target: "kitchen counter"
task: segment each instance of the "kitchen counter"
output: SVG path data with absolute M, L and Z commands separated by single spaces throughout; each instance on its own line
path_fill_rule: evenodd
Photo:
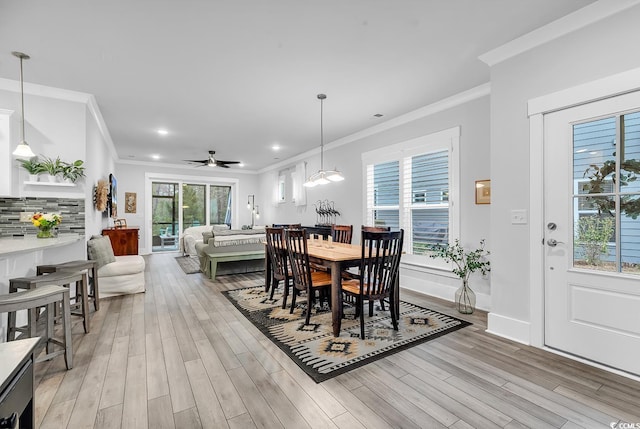
M 77 242 L 83 238 L 83 236 L 79 234 L 61 234 L 55 238 L 38 238 L 34 236 L 30 236 L 11 238 L 0 238 L 0 256 L 29 252 L 68 245 Z

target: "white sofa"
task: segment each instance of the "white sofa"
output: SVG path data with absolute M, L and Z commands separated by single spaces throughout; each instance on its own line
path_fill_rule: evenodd
M 96 260 L 98 269 L 97 273 L 99 281 L 99 294 L 100 298 L 104 298 L 118 295 L 139 293 L 145 291 L 145 269 L 146 265 L 143 257 L 139 255 L 132 255 L 114 256 L 109 237 L 103 236 L 93 236 L 87 243 L 87 251 L 89 259 Z
M 229 226 L 225 224 L 219 225 L 210 225 L 189 227 L 185 229 L 180 238 L 180 249 L 183 254 L 191 256 L 198 256 L 196 248 L 196 244 L 203 243 L 203 233 L 211 233 L 213 229 L 220 230 L 228 230 Z

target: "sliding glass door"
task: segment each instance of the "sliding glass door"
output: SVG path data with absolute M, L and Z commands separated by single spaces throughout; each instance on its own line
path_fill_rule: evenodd
M 231 227 L 232 219 L 232 185 L 174 182 L 167 180 L 151 182 L 152 214 L 152 252 L 179 251 L 179 239 L 182 232 L 188 227 L 218 224 L 225 224 Z
M 178 184 L 174 183 L 152 182 L 152 247 L 153 251 L 174 251 L 178 249 L 178 238 L 179 215 L 178 211 L 179 199 Z

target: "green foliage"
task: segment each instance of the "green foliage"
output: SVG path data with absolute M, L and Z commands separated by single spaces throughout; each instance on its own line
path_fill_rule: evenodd
M 69 180 L 74 183 L 81 178 L 86 176 L 84 175 L 85 168 L 82 160 L 77 160 L 72 163 L 63 162 L 63 167 L 62 174 L 64 178 Z
M 484 249 L 485 243 L 484 238 L 480 242 L 480 247 L 472 251 L 465 252 L 458 239 L 456 239 L 453 245 L 446 245 L 438 244 L 429 246 L 429 250 L 432 252 L 429 256 L 432 258 L 442 258 L 448 263 L 453 262 L 456 267 L 451 271 L 466 282 L 472 272 L 479 271 L 484 275 L 490 271 L 490 262 L 484 258 L 491 253 Z
M 580 250 L 584 257 L 585 262 L 590 265 L 599 265 L 601 255 L 608 254 L 608 249 L 607 245 L 614 231 L 615 225 L 615 220 L 611 217 L 586 216 L 579 218 L 576 228 L 576 244 L 580 245 Z
M 42 165 L 38 157 L 34 157 L 29 159 L 17 159 L 16 161 L 21 164 L 22 167 L 30 174 L 36 175 L 44 172 Z
M 48 157 L 44 157 L 41 163 L 42 168 L 44 172 L 49 174 L 53 176 L 63 173 L 64 169 L 64 164 L 58 156 L 54 159 Z

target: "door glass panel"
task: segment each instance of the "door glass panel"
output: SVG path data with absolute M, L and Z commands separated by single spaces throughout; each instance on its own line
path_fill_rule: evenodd
M 640 274 L 640 217 L 638 213 L 640 210 L 640 195 L 633 195 L 631 196 L 623 196 L 621 206 L 623 207 L 620 221 L 621 239 L 621 271 L 627 273 Z
M 574 125 L 573 130 L 574 231 L 574 267 L 627 273 L 640 274 L 640 177 L 640 111 L 628 114 L 596 120 Z
M 615 272 L 617 268 L 616 264 L 615 233 L 615 211 L 598 211 L 596 207 L 607 207 L 614 203 L 614 197 L 608 197 L 576 197 L 574 207 L 574 267 L 586 269 L 592 269 Z M 588 199 L 588 203 L 582 202 Z M 586 206 L 588 210 L 582 209 Z
M 206 225 L 205 196 L 206 185 L 187 184 L 183 184 L 182 189 L 182 197 L 183 225 L 183 229 L 193 226 Z
M 210 224 L 226 224 L 231 226 L 231 186 L 218 186 L 210 185 Z
M 612 183 L 615 164 L 616 118 L 612 117 L 575 125 L 573 129 L 573 137 L 574 147 L 573 152 L 574 180 L 580 184 L 579 193 L 600 193 L 613 191 Z M 597 180 L 602 175 L 606 177 L 604 181 Z
M 624 136 L 621 154 L 620 179 L 621 192 L 640 192 L 640 112 L 623 115 L 623 130 Z
M 160 251 L 176 250 L 178 245 L 178 240 L 176 239 L 178 227 L 178 183 L 168 183 L 152 182 L 152 248 L 153 252 Z

